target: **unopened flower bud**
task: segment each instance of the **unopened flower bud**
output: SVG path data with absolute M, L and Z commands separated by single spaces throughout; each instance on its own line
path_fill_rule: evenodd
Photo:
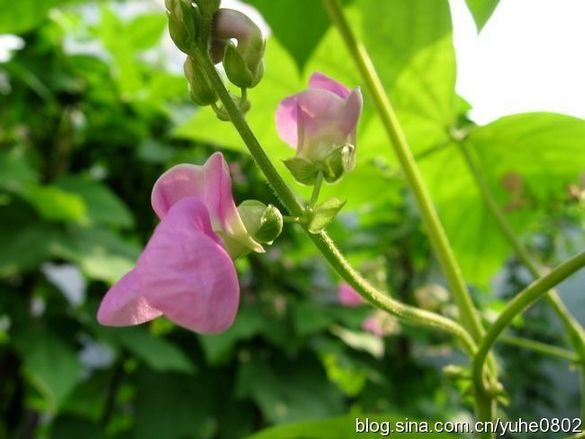
M 263 73 L 262 59 L 264 54 L 265 42 L 261 32 L 257 25 L 243 13 L 230 9 L 223 8 L 218 10 L 213 19 L 212 38 L 212 56 L 213 60 L 223 59 L 224 67 L 229 80 L 236 86 L 248 88 L 253 87 L 261 80 Z M 237 40 L 237 46 L 230 42 L 231 38 Z M 225 42 L 222 47 L 221 41 Z
M 188 56 L 184 64 L 184 72 L 189 84 L 190 94 L 193 101 L 201 106 L 209 105 L 217 101 L 216 93 L 206 77 L 200 67 L 194 59 Z
M 167 9 L 169 18 L 169 32 L 172 39 L 176 46 L 183 52 L 188 54 L 192 52 L 196 45 L 197 38 L 197 34 L 199 27 L 199 10 L 193 6 L 190 0 L 165 0 L 165 5 Z
M 281 233 L 283 226 L 283 220 L 282 215 L 278 209 L 272 205 L 267 206 L 256 200 L 247 200 L 238 205 L 238 211 L 247 230 L 255 241 L 264 244 L 271 244 Z

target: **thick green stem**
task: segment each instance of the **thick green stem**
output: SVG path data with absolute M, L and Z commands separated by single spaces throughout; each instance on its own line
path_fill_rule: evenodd
M 331 20 L 335 24 L 359 70 L 395 151 L 420 210 L 422 218 L 433 247 L 458 307 L 463 327 L 467 329 L 476 341 L 480 340 L 484 331 L 477 312 L 468 293 L 462 274 L 442 225 L 434 208 L 417 166 L 396 116 L 374 67 L 364 47 L 356 38 L 345 16 L 342 8 L 337 0 L 322 0 Z
M 473 361 L 473 377 L 475 389 L 479 393 L 489 393 L 494 389 L 489 389 L 490 384 L 486 385 L 484 378 L 484 366 L 486 358 L 497 338 L 509 325 L 513 319 L 533 303 L 548 292 L 548 290 L 555 286 L 585 265 L 585 251 L 562 264 L 542 278 L 538 279 L 517 295 L 513 299 L 504 310 L 493 324 L 489 328 L 480 344 L 479 348 Z
M 464 328 L 455 322 L 440 315 L 403 304 L 393 299 L 374 287 L 357 272 L 351 266 L 326 233 L 312 234 L 304 227 L 305 231 L 334 269 L 370 303 L 398 317 L 405 322 L 424 327 L 441 330 L 450 334 L 458 339 L 467 353 L 473 357 L 477 346 L 472 338 Z M 198 51 L 195 55 L 202 68 L 216 92 L 225 109 L 229 115 L 230 119 L 278 197 L 292 216 L 297 217 L 302 216 L 305 208 L 286 184 L 264 151 L 229 93 L 211 61 L 206 53 Z

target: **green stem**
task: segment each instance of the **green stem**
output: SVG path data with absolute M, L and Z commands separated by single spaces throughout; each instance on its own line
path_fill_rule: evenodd
M 513 319 L 538 299 L 547 293 L 547 291 L 584 266 L 585 266 L 585 252 L 583 252 L 560 265 L 543 277 L 534 282 L 517 295 L 513 299 L 490 327 L 481 342 L 479 348 L 473 361 L 473 378 L 476 391 L 480 393 L 484 393 L 489 392 L 483 379 L 484 365 L 486 358 L 497 338 L 509 325 Z
M 515 234 L 482 175 L 480 170 L 463 141 L 457 141 L 460 150 L 487 207 L 498 226 L 515 253 L 536 279 L 544 274 L 544 271 L 525 249 L 517 238 Z M 582 327 L 574 318 L 566 307 L 556 291 L 553 289 L 548 292 L 546 298 L 549 304 L 560 319 L 569 335 L 570 342 L 580 357 L 582 364 L 585 364 L 585 334 Z
M 309 205 L 312 209 L 316 204 L 318 200 L 323 180 L 323 172 L 319 171 L 317 174 L 316 180 L 313 189 L 312 195 L 309 204 Z
M 480 340 L 484 331 L 477 312 L 472 302 L 464 281 L 461 270 L 456 260 L 445 232 L 434 208 L 417 166 L 397 118 L 374 67 L 365 48 L 356 38 L 345 16 L 342 8 L 337 0 L 322 0 L 332 22 L 338 29 L 346 45 L 360 72 L 393 146 L 402 168 L 419 207 L 423 221 L 444 274 L 448 282 L 459 310 L 463 327 L 471 334 L 476 341 Z
M 510 345 L 521 347 L 527 349 L 546 355 L 566 360 L 572 363 L 576 363 L 580 361 L 580 357 L 572 351 L 529 339 L 513 336 L 506 335 L 500 337 L 500 342 Z
M 304 226 L 304 230 L 334 269 L 369 302 L 409 323 L 432 329 L 437 329 L 448 333 L 455 337 L 461 342 L 464 349 L 470 356 L 474 355 L 476 348 L 475 342 L 466 330 L 456 322 L 440 315 L 409 306 L 393 299 L 374 287 L 354 269 L 325 232 L 310 234 Z M 304 213 L 304 207 L 284 181 L 266 154 L 230 95 L 217 71 L 206 53 L 198 50 L 196 54 L 197 59 L 229 115 L 230 119 L 278 197 L 292 216 L 299 217 Z

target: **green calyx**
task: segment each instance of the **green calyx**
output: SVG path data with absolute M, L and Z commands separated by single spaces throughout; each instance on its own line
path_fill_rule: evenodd
M 327 183 L 334 183 L 340 180 L 346 172 L 351 171 L 355 165 L 355 146 L 348 144 L 337 147 L 323 159 L 319 160 L 311 159 L 299 156 L 285 160 L 284 163 L 298 183 L 309 185 L 314 185 L 318 175 L 320 171 Z
M 196 60 L 192 57 L 188 56 L 184 64 L 184 72 L 189 84 L 190 95 L 192 100 L 197 104 L 201 106 L 209 105 L 215 103 L 217 100 L 216 92 L 210 83 Z
M 238 211 L 247 231 L 254 240 L 263 244 L 270 244 L 279 236 L 282 231 L 283 225 L 283 217 L 279 210 L 273 205 L 265 205 L 259 201 L 255 200 L 247 200 L 238 205 Z

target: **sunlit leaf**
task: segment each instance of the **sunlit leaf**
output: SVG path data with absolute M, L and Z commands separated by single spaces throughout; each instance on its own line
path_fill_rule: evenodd
M 467 7 L 468 7 L 473 17 L 478 30 L 481 31 L 495 10 L 500 0 L 466 0 Z
M 71 0 L 20 0 L 15 2 L 10 0 L 0 0 L 0 10 L 3 12 L 0 15 L 0 34 L 11 33 L 21 33 L 31 29 L 40 23 L 47 15 L 50 9 L 54 7 L 68 2 Z

